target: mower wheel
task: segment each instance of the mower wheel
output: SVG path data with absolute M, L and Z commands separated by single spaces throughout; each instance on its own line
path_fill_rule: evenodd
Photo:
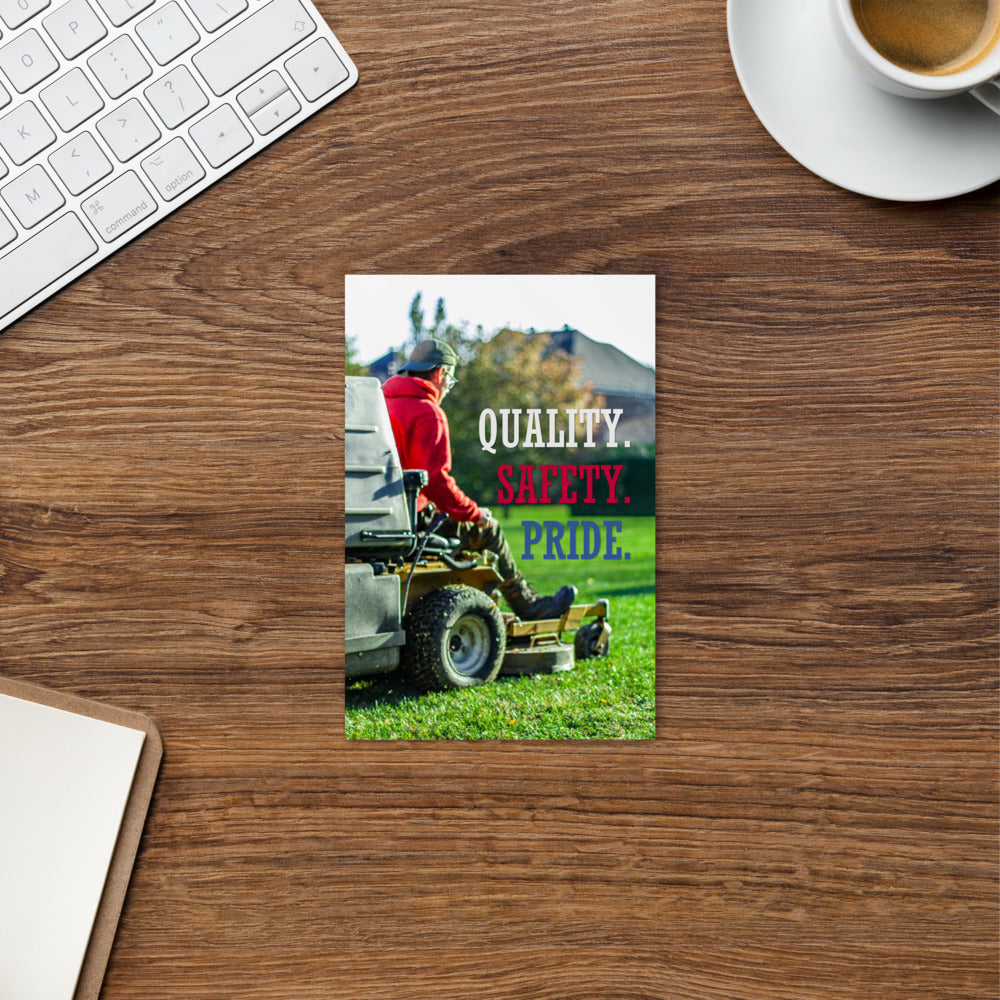
M 506 635 L 504 622 L 496 603 L 484 592 L 465 585 L 450 585 L 426 594 L 413 607 L 405 620 L 406 642 L 403 651 L 403 666 L 413 681 L 424 690 L 443 690 L 475 686 L 491 682 L 498 674 L 505 653 Z
M 574 640 L 574 651 L 577 659 L 585 659 L 593 657 L 607 657 L 610 647 L 610 635 L 607 635 L 601 640 L 603 630 L 602 625 L 597 622 L 590 622 L 578 628 Z

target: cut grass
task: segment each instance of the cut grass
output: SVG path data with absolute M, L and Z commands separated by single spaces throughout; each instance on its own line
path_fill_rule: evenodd
M 556 507 L 519 509 L 517 519 L 502 522 L 519 565 L 539 592 L 550 592 L 564 583 L 575 583 L 580 591 L 577 604 L 606 598 L 610 599 L 611 649 L 609 657 L 579 660 L 573 670 L 558 673 L 502 678 L 489 685 L 455 691 L 421 694 L 398 673 L 352 682 L 346 688 L 345 736 L 356 740 L 423 739 L 509 740 L 606 739 L 645 740 L 655 737 L 655 523 L 652 517 L 622 518 L 623 529 L 617 543 L 631 555 L 629 559 L 560 560 L 524 559 L 520 520 L 567 520 L 566 512 Z

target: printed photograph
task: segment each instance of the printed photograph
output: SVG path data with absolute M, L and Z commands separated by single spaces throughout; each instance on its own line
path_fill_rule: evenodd
M 389 276 L 347 276 L 345 352 L 345 734 L 348 739 L 585 740 L 647 740 L 655 737 L 655 285 L 653 276 Z

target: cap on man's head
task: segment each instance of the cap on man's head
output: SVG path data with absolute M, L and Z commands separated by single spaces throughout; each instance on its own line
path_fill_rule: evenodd
M 406 364 L 400 367 L 399 372 L 428 372 L 442 366 L 456 367 L 458 363 L 458 358 L 454 350 L 446 342 L 436 339 L 430 339 L 421 342 L 413 349 Z

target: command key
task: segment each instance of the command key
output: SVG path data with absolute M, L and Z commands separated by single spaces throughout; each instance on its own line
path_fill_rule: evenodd
M 135 173 L 128 171 L 94 194 L 83 203 L 85 213 L 103 240 L 108 243 L 113 242 L 141 222 L 156 212 L 157 204 Z

